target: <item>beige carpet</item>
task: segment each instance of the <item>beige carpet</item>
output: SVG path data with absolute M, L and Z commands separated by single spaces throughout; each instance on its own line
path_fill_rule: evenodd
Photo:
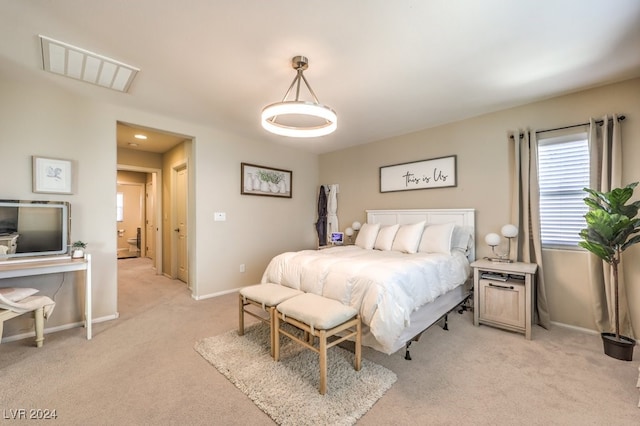
M 353 353 L 339 347 L 329 349 L 327 366 L 328 388 L 326 395 L 320 395 L 318 391 L 319 379 L 318 355 L 282 337 L 281 360 L 276 363 L 270 356 L 268 347 L 269 333 L 268 325 L 261 323 L 247 328 L 244 336 L 239 336 L 235 329 L 221 335 L 203 339 L 196 343 L 195 349 L 243 392 L 261 409 L 280 425 L 352 425 L 374 405 L 397 379 L 395 373 L 366 359 L 362 360 L 361 371 L 355 371 L 353 367 Z

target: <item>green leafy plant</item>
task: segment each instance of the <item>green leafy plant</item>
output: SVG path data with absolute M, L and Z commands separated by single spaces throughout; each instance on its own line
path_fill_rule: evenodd
M 640 242 L 640 235 L 633 235 L 640 232 L 640 220 L 637 216 L 640 208 L 640 200 L 626 205 L 631 198 L 638 182 L 630 184 L 623 188 L 617 188 L 605 193 L 587 188 L 583 188 L 590 196 L 584 199 L 585 204 L 591 208 L 585 216 L 587 228 L 580 230 L 580 236 L 582 240 L 577 244 L 596 255 L 612 267 L 614 283 L 615 332 L 616 339 L 620 339 L 620 334 L 618 292 L 618 266 L 621 260 L 622 253 L 631 246 Z
M 276 184 L 277 184 L 284 179 L 284 174 L 273 171 L 258 170 L 257 174 L 258 174 L 260 180 L 266 182 L 270 182 Z
M 84 242 L 79 240 L 80 241 L 77 241 L 73 242 L 72 247 L 74 249 L 84 249 L 87 247 L 87 243 Z

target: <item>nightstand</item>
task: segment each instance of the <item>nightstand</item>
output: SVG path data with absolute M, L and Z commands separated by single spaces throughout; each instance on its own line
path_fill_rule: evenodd
M 474 270 L 474 325 L 484 324 L 509 330 L 524 333 L 527 340 L 531 340 L 531 330 L 534 311 L 533 307 L 535 280 L 537 269 L 537 264 L 518 262 L 508 263 L 498 262 L 482 259 L 474 262 L 470 265 Z

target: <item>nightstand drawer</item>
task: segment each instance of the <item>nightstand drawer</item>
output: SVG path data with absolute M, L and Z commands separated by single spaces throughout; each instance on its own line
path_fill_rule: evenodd
M 480 310 L 479 315 L 479 320 L 483 322 L 500 324 L 520 328 L 524 328 L 526 318 L 525 313 L 525 286 L 523 282 L 510 280 L 504 281 L 481 279 L 479 281 L 479 306 Z

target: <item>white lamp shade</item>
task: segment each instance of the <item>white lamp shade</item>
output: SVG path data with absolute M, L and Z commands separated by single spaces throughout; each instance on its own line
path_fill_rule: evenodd
M 361 223 L 357 221 L 354 221 L 351 227 L 356 231 L 360 230 L 361 226 Z
M 511 224 L 507 224 L 502 227 L 501 230 L 502 235 L 507 238 L 514 238 L 518 236 L 518 229 L 515 225 Z
M 349 227 L 345 229 L 345 235 L 347 235 L 349 237 L 353 236 L 354 232 L 354 230 L 350 227 Z
M 498 234 L 494 233 L 490 233 L 485 236 L 485 241 L 487 245 L 492 246 L 496 246 L 500 244 L 500 237 Z

